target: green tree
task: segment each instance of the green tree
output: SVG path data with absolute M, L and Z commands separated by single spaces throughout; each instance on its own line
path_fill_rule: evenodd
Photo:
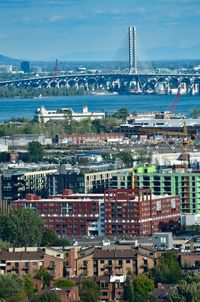
M 199 272 L 195 272 L 189 273 L 187 272 L 184 276 L 183 274 L 183 279 L 188 283 L 194 283 L 192 282 L 199 283 L 200 283 L 200 274 Z
M 120 109 L 116 112 L 115 112 L 113 116 L 119 119 L 121 119 L 126 120 L 127 116 L 128 118 L 129 112 L 127 108 L 122 108 Z
M 58 238 L 54 231 L 49 229 L 45 229 L 43 234 L 42 237 L 42 241 L 41 245 L 44 246 L 60 246 L 64 247 L 65 246 L 69 246 L 70 244 L 69 240 L 68 240 L 64 238 Z
M 79 292 L 81 301 L 84 302 L 96 302 L 100 301 L 100 291 L 98 287 L 95 282 L 89 279 L 87 279 L 83 281 L 80 286 L 80 290 Z
M 133 166 L 133 158 L 131 152 L 126 152 L 124 151 L 119 153 L 115 156 L 118 158 L 124 163 L 125 167 L 129 168 Z
M 120 120 L 111 116 L 106 116 L 104 119 L 100 120 L 96 119 L 92 121 L 92 129 L 94 133 L 109 133 L 113 131 L 115 127 L 120 125 Z
M 57 239 L 54 244 L 56 246 L 62 247 L 69 246 L 70 245 L 70 241 L 65 238 L 57 238 Z
M 175 254 L 171 252 L 166 252 L 168 253 L 163 254 L 160 259 L 158 264 L 151 270 L 150 274 L 156 283 L 176 283 L 181 280 L 182 275 L 181 274 L 181 270 L 180 266 L 178 262 Z
M 24 278 L 24 287 L 25 293 L 28 298 L 32 297 L 34 293 L 38 292 L 37 291 L 36 287 L 34 285 L 33 281 L 30 276 L 26 275 Z
M 133 283 L 128 279 L 125 285 L 125 289 L 124 292 L 125 296 L 125 300 L 128 302 L 135 302 L 135 297 Z
M 8 249 L 12 246 L 9 242 L 5 241 L 4 241 L 0 239 L 0 249 L 4 249 L 4 250 Z
M 192 118 L 195 119 L 199 118 L 200 116 L 200 109 L 196 108 L 192 108 L 190 112 Z
M 51 293 L 47 293 L 40 295 L 36 295 L 32 297 L 29 301 L 32 302 L 61 302 L 61 301 L 57 294 L 53 292 L 49 292 Z
M 44 150 L 42 145 L 38 142 L 30 142 L 28 145 L 28 160 L 31 162 L 36 162 L 36 163 L 43 160 L 44 154 Z
M 50 282 L 52 278 L 52 277 L 46 269 L 47 268 L 41 267 L 38 272 L 36 276 L 36 278 L 43 281 L 43 287 L 47 287 L 50 286 Z
M 125 286 L 125 297 L 126 301 L 131 302 L 140 302 L 147 301 L 149 302 L 153 300 L 151 293 L 153 291 L 154 287 L 154 283 L 152 279 L 151 279 L 147 276 L 143 274 L 141 274 L 133 279 L 133 280 L 128 279 Z
M 142 150 L 137 151 L 137 158 L 139 163 L 150 163 L 152 160 L 152 154 L 151 152 L 146 150 L 146 149 Z
M 147 276 L 143 274 L 142 274 L 137 277 L 133 279 L 133 286 L 135 298 L 135 301 L 140 302 L 140 301 L 143 302 L 144 300 L 148 301 L 148 298 L 150 298 L 149 294 L 154 288 L 154 281 L 150 278 Z
M 23 208 L 17 209 L 12 209 L 10 213 L 0 213 L 0 237 L 3 241 L 7 241 L 16 246 L 32 246 L 41 244 L 42 232 L 42 221 L 39 215 L 31 210 Z
M 54 231 L 49 229 L 45 229 L 43 234 L 42 236 L 42 240 L 41 245 L 44 246 L 54 246 L 55 243 L 57 239 L 57 237 Z
M 169 294 L 167 301 L 168 302 L 199 302 L 200 300 L 200 285 L 199 281 L 197 284 L 196 282 L 188 283 L 186 281 L 182 281 L 179 285 L 170 291 Z
M 70 280 L 64 279 L 60 279 L 56 281 L 55 284 L 56 286 L 61 287 L 71 287 L 75 286 L 75 283 Z
M 24 289 L 24 284 L 23 279 L 19 278 L 17 275 L 11 274 L 6 274 L 4 275 L 0 275 L 0 297 L 1 299 L 5 299 L 7 301 L 11 301 L 11 299 L 14 301 L 20 301 L 19 297 L 24 298 L 25 298 Z

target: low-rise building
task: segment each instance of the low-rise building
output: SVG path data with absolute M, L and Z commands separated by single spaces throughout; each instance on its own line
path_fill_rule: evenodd
M 52 140 L 51 138 L 47 138 L 45 135 L 39 134 L 41 135 L 33 134 L 15 134 L 17 135 L 9 136 L 4 136 L 0 138 L 0 144 L 4 144 L 4 145 L 13 147 L 24 146 L 29 146 L 27 145 L 31 142 L 38 142 L 43 145 L 45 145 L 52 144 Z
M 57 135 L 56 138 L 56 143 L 61 144 L 94 144 L 110 142 L 115 141 L 116 143 L 119 142 L 123 142 L 125 138 L 124 135 L 125 134 L 117 133 L 108 133 L 92 134 L 89 133 L 85 134 L 69 134 Z
M 75 112 L 70 108 L 65 108 L 54 110 L 48 110 L 43 106 L 36 110 L 36 117 L 39 123 L 40 122 L 45 123 L 51 121 L 66 121 L 75 120 L 79 122 L 85 119 L 90 119 L 91 121 L 97 119 L 104 119 L 105 117 L 105 113 L 103 112 L 89 112 L 87 106 L 84 106 L 82 112 Z
M 182 268 L 187 269 L 194 270 L 198 270 L 199 272 L 200 266 L 200 252 L 193 252 L 189 253 L 187 252 L 185 253 L 181 253 L 180 256 L 180 260 Z
M 101 301 L 123 301 L 125 298 L 124 292 L 126 279 L 126 276 L 118 276 L 112 275 L 114 276 L 102 276 L 97 279 L 97 283 L 100 289 L 101 295 Z
M 29 275 L 34 278 L 38 273 L 41 267 L 44 267 L 52 277 L 52 280 L 57 280 L 63 278 L 68 278 L 78 284 L 85 278 L 93 278 L 99 285 L 103 296 L 113 297 L 112 286 L 118 284 L 116 288 L 124 288 L 117 283 L 124 283 L 120 281 L 123 275 L 124 280 L 127 275 L 131 275 L 135 276 L 144 273 L 148 273 L 155 265 L 159 254 L 156 249 L 150 248 L 145 246 L 131 247 L 128 245 L 121 245 L 115 244 L 108 247 L 98 246 L 100 247 L 90 246 L 86 247 L 82 246 L 72 246 L 60 248 L 39 248 L 35 247 L 19 248 L 11 248 L 8 250 L 1 250 L 0 255 L 0 274 L 10 273 L 22 276 Z M 43 284 L 42 280 L 36 279 L 37 288 L 41 288 Z M 104 289 L 108 294 L 103 293 Z M 118 295 L 116 289 L 115 291 L 116 295 Z M 107 283 L 103 285 L 99 283 Z
M 99 276 L 110 275 L 108 276 L 115 275 L 127 275 L 128 272 L 135 274 L 136 274 L 137 270 L 137 253 L 133 250 L 117 250 L 119 249 L 113 250 L 105 250 L 98 249 L 94 250 L 94 255 L 93 259 L 94 263 L 94 276 L 101 277 Z
M 8 250 L 1 250 L 0 255 L 0 274 L 11 273 L 15 273 L 21 276 L 23 276 L 27 274 L 33 277 L 37 275 L 41 267 L 45 267 L 52 277 L 55 280 L 63 277 L 63 265 L 64 255 L 62 251 L 55 250 L 51 248 L 42 249 L 31 247 L 33 248 L 11 248 L 7 251 Z
M 173 241 L 172 232 L 157 232 L 152 235 L 153 243 L 154 247 L 158 248 L 159 249 L 172 249 L 173 247 Z
M 71 302 L 78 301 L 80 300 L 78 286 L 68 287 L 61 287 L 53 286 L 55 287 L 51 287 L 45 288 L 39 291 L 36 295 L 41 296 L 45 294 L 51 293 L 54 292 L 58 296 L 61 301 L 62 302 Z
M 189 135 L 190 134 L 196 134 L 200 129 L 200 123 L 198 119 L 189 119 L 177 118 L 171 119 L 167 118 L 161 118 L 161 116 L 160 115 L 160 119 L 154 118 L 156 119 L 148 118 L 136 118 L 129 121 L 129 123 L 123 124 L 116 128 L 114 132 L 122 133 L 127 137 L 131 138 L 132 135 L 136 135 L 147 134 L 145 130 L 154 128 L 158 130 L 165 130 L 169 132 L 169 133 L 174 131 L 178 132 L 182 132 L 184 123 L 186 123 Z M 149 135 L 153 137 L 153 133 L 150 132 Z

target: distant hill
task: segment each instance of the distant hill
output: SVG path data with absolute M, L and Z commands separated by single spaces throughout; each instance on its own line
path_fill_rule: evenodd
M 65 61 L 104 61 L 111 60 L 111 59 L 113 56 L 113 52 L 109 51 L 87 51 L 89 52 L 81 51 L 77 51 L 75 52 L 69 53 L 59 58 L 60 60 Z
M 7 65 L 18 65 L 21 61 L 21 60 L 13 58 L 8 57 L 3 55 L 0 55 L 0 65 L 4 64 Z
M 196 60 L 200 59 L 200 43 L 194 46 L 189 48 L 169 47 L 158 47 L 146 49 L 138 49 L 137 52 L 139 60 L 151 60 L 149 61 L 156 60 Z M 60 60 L 67 61 L 121 61 L 128 60 L 128 53 L 127 48 L 123 48 L 116 51 L 87 51 L 89 52 L 80 51 L 69 53 L 59 58 Z
M 143 49 L 137 48 L 138 61 L 152 61 L 163 60 L 167 61 L 178 60 L 200 60 L 200 44 L 197 44 L 189 48 L 169 47 L 156 47 L 147 49 Z M 127 46 L 126 48 L 115 50 L 117 51 L 78 51 L 67 53 L 62 56 L 58 57 L 58 61 L 78 62 L 82 62 L 115 61 L 117 62 L 122 61 L 128 61 L 128 55 Z M 0 54 L 0 65 L 5 64 L 15 65 L 19 65 L 22 60 L 8 57 Z M 55 62 L 55 58 L 48 58 L 43 61 L 35 61 L 34 64 L 38 63 L 49 62 Z

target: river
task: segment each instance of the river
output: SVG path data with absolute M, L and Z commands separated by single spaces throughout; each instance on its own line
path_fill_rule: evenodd
M 125 107 L 131 112 L 136 111 L 136 112 L 155 111 L 164 111 L 169 110 L 169 108 L 176 96 L 162 95 L 111 95 L 97 96 L 89 95 L 87 96 L 77 96 L 55 97 L 31 99 L 0 99 L 0 121 L 5 121 L 15 117 L 15 118 L 24 117 L 31 119 L 34 117 L 35 110 L 39 107 L 43 105 L 48 109 L 71 108 L 75 111 L 81 111 L 83 106 L 86 105 L 89 107 L 89 111 L 93 112 L 98 111 L 96 112 L 104 111 L 108 113 L 113 113 L 120 108 Z M 192 108 L 200 108 L 200 96 L 181 96 L 176 107 L 176 113 L 180 113 L 189 116 Z

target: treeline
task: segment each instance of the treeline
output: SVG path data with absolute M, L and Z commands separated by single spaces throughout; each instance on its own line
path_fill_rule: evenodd
M 108 133 L 112 132 L 115 126 L 119 125 L 119 121 L 115 118 L 111 117 L 108 117 L 103 120 L 90 121 L 88 118 L 80 122 L 73 121 L 69 124 L 64 121 L 61 123 L 50 122 L 45 124 L 39 124 L 38 122 L 30 121 L 27 123 L 20 124 L 12 123 L 8 124 L 6 123 L 0 125 L 0 137 L 5 136 L 10 136 L 18 134 L 43 134 L 49 137 L 53 137 L 53 136 L 65 133 L 70 134 L 75 134 L 98 133 L 104 133 L 104 132 Z
M 77 88 L 74 86 L 72 87 L 68 87 L 52 88 L 54 87 L 48 88 L 37 88 L 39 89 L 34 88 L 30 88 L 12 87 L 0 87 L 0 98 L 31 98 L 43 96 L 43 97 L 58 96 L 67 96 L 82 95 L 86 94 L 83 87 Z
M 5 136 L 10 136 L 18 134 L 43 134 L 49 137 L 53 137 L 56 135 L 65 134 L 63 133 L 70 134 L 75 134 L 98 133 L 108 133 L 113 132 L 114 128 L 120 124 L 121 120 L 113 116 L 106 116 L 105 119 L 92 121 L 89 119 L 85 119 L 79 122 L 72 120 L 70 121 L 67 119 L 60 122 L 51 121 L 47 123 L 43 124 L 38 122 L 34 120 L 32 121 L 24 119 L 23 122 L 15 121 L 13 118 L 11 123 L 5 123 L 0 125 L 0 137 Z
M 1 239 L 0 244 L 0 248 L 4 247 L 5 243 L 12 246 L 16 247 L 39 246 L 66 246 L 70 244 L 69 240 L 62 238 L 58 238 L 56 234 L 52 230 L 44 229 L 42 220 L 40 216 L 32 210 L 23 208 L 13 209 L 8 213 L 4 213 L 0 212 L 0 237 Z

